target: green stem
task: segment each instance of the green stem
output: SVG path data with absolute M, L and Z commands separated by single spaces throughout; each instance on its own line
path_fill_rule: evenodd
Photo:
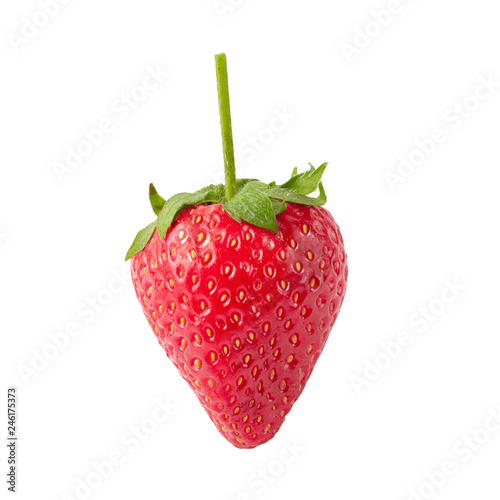
M 230 107 L 228 84 L 227 65 L 226 55 L 223 53 L 215 56 L 219 108 L 225 170 L 225 181 L 226 199 L 229 200 L 235 195 L 236 183 L 236 174 L 233 142 Z

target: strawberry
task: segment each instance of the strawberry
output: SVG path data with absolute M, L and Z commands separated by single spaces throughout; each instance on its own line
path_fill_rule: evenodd
M 239 448 L 252 448 L 266 442 L 274 436 L 304 388 L 324 347 L 344 299 L 348 269 L 342 236 L 336 223 L 328 211 L 321 207 L 327 199 L 320 179 L 327 164 L 300 174 L 294 169 L 291 179 L 280 186 L 249 179 L 235 180 L 232 146 L 226 62 L 224 54 L 216 56 L 222 134 L 226 171 L 226 185 L 211 185 L 194 193 L 180 193 L 165 201 L 150 184 L 150 201 L 158 220 L 139 232 L 127 255 L 131 260 L 132 277 L 138 300 L 157 339 L 182 376 L 189 384 L 218 430 L 230 443 Z M 320 193 L 316 199 L 306 196 L 317 189 Z

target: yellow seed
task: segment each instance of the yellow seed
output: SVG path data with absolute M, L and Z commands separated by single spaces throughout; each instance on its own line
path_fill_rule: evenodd
M 289 355 L 286 359 L 287 362 L 290 363 L 293 361 L 293 355 Z
M 225 302 L 227 299 L 227 294 L 225 293 L 223 294 L 222 295 L 220 299 L 221 302 Z
M 267 274 L 270 276 L 274 275 L 273 274 L 273 268 L 269 266 L 267 269 Z
M 291 321 L 289 320 L 287 320 L 285 324 L 285 328 L 288 329 L 291 325 Z
M 297 293 L 295 293 L 293 297 L 293 301 L 297 303 L 299 299 L 299 294 Z
M 204 257 L 205 263 L 206 261 L 207 263 L 210 258 L 210 253 L 206 253 Z
M 201 337 L 197 334 L 196 333 L 194 337 L 196 339 L 194 340 L 198 343 L 201 343 Z
M 248 334 L 248 338 L 251 342 L 252 341 L 255 339 L 255 334 L 253 332 L 249 332 Z
M 197 275 L 193 275 L 192 277 L 192 281 L 194 285 L 197 281 Z
M 158 328 L 156 326 L 155 328 L 155 333 L 158 334 L 159 334 Z
M 202 241 L 204 237 L 204 233 L 202 232 L 200 232 L 198 236 L 198 241 L 200 242 Z
M 196 221 L 196 223 L 200 223 L 202 219 L 203 218 L 199 215 L 196 219 L 195 223 Z
M 240 319 L 238 314 L 236 312 L 233 316 L 233 318 L 235 322 L 239 322 Z
M 184 294 L 182 298 L 183 298 L 184 303 L 187 303 L 188 302 L 188 298 L 187 295 Z
M 250 408 L 254 406 L 255 402 L 256 401 L 252 399 L 249 404 L 249 406 Z
M 174 280 L 171 278 L 169 281 L 170 286 L 173 288 L 174 284 Z
M 210 291 L 213 288 L 214 284 L 214 283 L 211 279 L 208 283 L 208 287 Z
M 245 298 L 245 293 L 244 291 L 240 291 L 239 294 L 239 299 L 242 300 Z
M 285 290 L 286 288 L 286 283 L 283 279 L 280 283 L 282 289 Z
M 231 247 L 232 247 L 236 246 L 237 242 L 236 238 L 235 240 L 234 238 L 231 242 Z
M 246 426 L 245 428 L 245 432 L 248 433 L 252 430 L 251 429 L 250 426 Z
M 281 307 L 279 307 L 277 311 L 277 314 L 279 318 L 283 318 L 282 317 L 284 313 L 284 309 Z
M 179 238 L 182 239 L 183 239 L 185 234 L 183 230 L 182 229 L 179 233 Z
M 304 305 L 301 310 L 301 315 L 304 316 L 306 315 L 307 311 L 306 307 Z
M 176 254 L 175 249 L 176 248 L 172 248 L 171 251 L 172 258 L 173 256 L 174 258 Z
M 314 277 L 310 279 L 310 286 L 313 287 L 315 286 L 316 282 L 315 278 Z
M 210 355 L 210 358 L 213 363 L 216 359 L 216 355 L 215 352 L 212 351 Z
M 286 403 L 288 399 L 285 395 L 282 399 L 283 403 Z
M 285 380 L 282 380 L 279 385 L 280 390 L 283 391 L 285 390 L 287 385 Z
M 257 421 L 259 424 L 262 420 L 262 417 L 260 416 L 258 416 Z
M 280 252 L 280 256 L 283 260 L 284 258 L 285 260 L 286 254 L 284 250 L 281 250 Z
M 280 350 L 278 349 L 276 349 L 273 354 L 275 356 L 273 357 L 278 357 L 280 352 Z
M 239 339 L 235 339 L 234 344 L 236 348 L 239 348 L 241 344 L 241 341 Z
M 273 380 L 274 380 L 276 373 L 274 368 L 273 368 L 270 373 L 270 379 Z
M 306 254 L 307 259 L 311 261 L 313 260 L 314 256 L 312 252 L 310 251 L 309 250 Z
M 180 322 L 182 326 L 185 326 L 186 322 L 186 319 L 183 317 L 181 317 Z
M 252 375 L 255 377 L 256 377 L 258 372 L 258 368 L 255 366 L 252 371 Z
M 251 358 L 251 357 L 248 353 L 244 358 L 244 363 L 247 364 L 248 364 Z
M 211 379 L 208 380 L 208 384 L 210 387 L 214 387 L 214 381 Z
M 290 246 L 294 249 L 296 248 L 296 244 L 295 240 L 291 239 L 290 244 Z
M 201 387 L 201 383 L 197 380 L 196 379 L 194 383 L 197 387 Z
M 240 386 L 241 386 L 244 380 L 245 379 L 241 376 L 240 376 L 237 381 L 237 385 Z
M 181 341 L 181 350 L 184 350 L 186 348 L 187 344 L 186 338 L 185 340 L 184 337 Z
M 299 262 L 298 261 L 295 265 L 295 268 L 299 273 L 302 269 L 302 264 Z
M 266 432 L 270 430 L 271 425 L 269 424 L 267 424 L 264 428 L 264 432 Z
M 224 270 L 224 271 L 226 275 L 230 273 L 231 272 L 231 268 L 230 266 L 226 266 Z
M 305 234 L 307 234 L 309 230 L 308 226 L 306 225 L 308 224 L 303 224 L 302 227 L 302 232 Z
M 206 331 L 207 336 L 210 338 L 212 336 L 212 332 L 210 328 L 207 328 Z
M 162 256 L 163 261 L 166 261 L 167 259 L 167 255 L 165 251 L 164 253 L 163 251 Z
M 152 315 L 155 320 L 157 319 L 157 315 L 156 311 L 153 311 Z
M 192 249 L 190 253 L 190 254 L 193 260 L 194 258 L 195 260 L 196 254 L 194 249 Z
M 194 361 L 194 367 L 198 369 L 200 369 L 202 365 L 202 363 L 200 359 L 196 358 Z
M 293 334 L 290 338 L 291 342 L 294 344 L 296 344 L 298 341 L 298 336 L 295 334 Z
M 265 332 L 267 333 L 269 331 L 270 327 L 269 323 L 265 323 L 263 326 L 264 333 Z
M 205 302 L 203 301 L 201 301 L 200 306 L 202 310 L 205 310 L 206 306 Z
M 172 301 L 171 304 L 171 309 L 174 310 L 175 310 L 176 306 L 175 302 Z
M 223 349 L 224 354 L 227 355 L 229 351 L 228 352 L 228 347 L 226 346 L 224 346 Z
M 239 407 L 235 407 L 233 411 L 234 415 L 235 414 L 239 413 L 240 409 Z
M 245 237 L 248 242 L 249 240 L 250 242 L 251 236 L 248 232 L 245 236 Z
M 209 396 L 205 396 L 206 403 L 207 402 L 209 402 L 210 401 L 208 397 Z

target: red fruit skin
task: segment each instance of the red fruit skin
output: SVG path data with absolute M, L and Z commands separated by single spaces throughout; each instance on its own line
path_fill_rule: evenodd
M 188 382 L 220 433 L 237 448 L 252 448 L 272 439 L 304 388 L 324 347 L 344 299 L 348 267 L 340 230 L 329 212 L 322 208 L 288 204 L 286 210 L 277 217 L 279 234 L 231 219 L 219 204 L 188 207 L 181 212 L 162 241 L 156 231 L 145 249 L 132 258 L 132 277 L 138 299 L 159 342 L 184 379 Z

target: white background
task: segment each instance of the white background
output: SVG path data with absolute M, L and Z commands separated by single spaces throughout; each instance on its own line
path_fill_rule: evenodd
M 210 0 L 172 1 L 72 0 L 61 6 L 45 26 L 29 30 L 24 19 L 43 21 L 37 1 L 15 0 L 1 3 L 1 80 L 0 287 L 3 387 L 18 385 L 18 499 L 83 498 L 76 485 L 91 478 L 91 498 L 203 498 L 209 500 L 330 498 L 383 500 L 500 498 L 500 431 L 489 415 L 500 412 L 498 215 L 500 86 L 479 90 L 482 102 L 473 97 L 482 79 L 500 83 L 498 4 L 491 0 L 402 0 L 384 27 L 372 22 L 376 13 L 398 4 L 379 0 L 337 1 L 243 0 L 219 14 Z M 122 286 L 115 276 L 129 277 L 123 257 L 136 232 L 153 220 L 146 195 L 152 180 L 164 196 L 200 188 L 216 179 L 222 162 L 213 56 L 224 50 L 228 55 L 234 134 L 241 174 L 284 182 L 294 166 L 331 162 L 324 176 L 329 208 L 342 229 L 351 271 L 343 310 L 306 390 L 274 440 L 254 450 L 237 450 L 222 439 L 151 334 L 130 285 Z M 106 117 L 115 126 L 80 164 L 57 178 L 54 166 Z M 99 486 L 93 465 L 121 452 L 122 461 Z M 391 190 L 386 173 L 397 174 L 400 156 L 421 162 Z M 150 67 L 170 73 L 153 91 L 136 90 Z M 80 330 L 55 354 L 51 338 L 72 323 Z M 164 423 L 154 423 L 158 398 L 168 398 L 177 407 Z M 276 112 L 294 115 L 270 141 L 267 128 Z M 115 101 L 133 90 L 143 101 L 128 115 Z M 134 427 L 143 425 L 149 433 L 136 451 L 127 439 Z M 445 461 L 453 474 L 434 474 L 440 488 L 424 483 Z M 260 135 L 267 143 L 249 151 L 248 137 Z M 447 139 L 433 146 L 427 142 L 437 127 Z M 430 154 L 422 160 L 414 141 L 426 142 Z M 391 343 L 406 332 L 407 346 L 398 348 Z M 90 300 L 106 301 L 92 316 Z M 383 344 L 392 344 L 394 361 L 384 354 Z M 456 118 L 465 100 L 468 117 Z M 35 360 L 36 372 L 20 376 Z

